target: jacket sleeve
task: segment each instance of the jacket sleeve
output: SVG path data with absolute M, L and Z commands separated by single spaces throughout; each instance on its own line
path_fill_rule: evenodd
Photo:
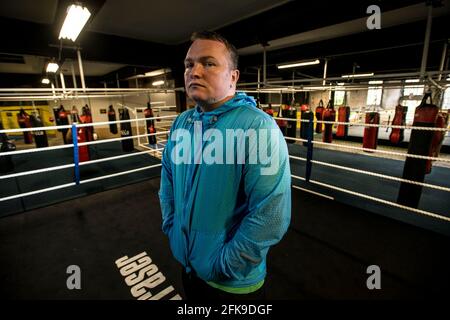
M 174 198 L 173 181 L 171 161 L 170 156 L 172 147 L 171 138 L 171 134 L 169 134 L 168 140 L 163 152 L 161 163 L 162 163 L 159 195 L 161 211 L 162 211 L 162 230 L 168 237 L 173 224 L 174 214 Z M 173 127 L 172 125 L 171 132 L 172 132 Z
M 264 119 L 259 128 L 268 130 L 267 139 L 263 139 L 254 146 L 249 146 L 249 153 L 258 151 L 258 159 L 257 164 L 246 164 L 244 170 L 244 187 L 248 205 L 248 210 L 232 239 L 225 244 L 218 258 L 215 268 L 219 275 L 227 278 L 242 279 L 264 261 L 270 246 L 277 244 L 286 232 L 290 222 L 291 214 L 291 177 L 288 152 L 285 140 L 278 127 L 272 119 L 268 120 Z M 267 158 L 266 164 L 261 164 L 263 152 L 266 152 Z

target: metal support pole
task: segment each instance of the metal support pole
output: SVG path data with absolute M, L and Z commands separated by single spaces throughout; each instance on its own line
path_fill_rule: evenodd
M 61 85 L 63 90 L 63 94 L 66 94 L 65 88 L 66 90 L 64 76 L 62 72 L 59 73 L 60 77 Z
M 323 76 L 323 80 L 322 85 L 325 85 L 326 84 L 326 80 L 325 80 L 327 76 L 327 69 L 328 59 L 325 59 L 324 68 Z
M 84 72 L 81 58 L 81 54 L 79 49 L 77 49 L 78 62 L 79 64 L 80 77 L 83 91 L 85 92 L 84 88 L 85 89 L 86 89 L 84 76 Z
M 78 88 L 77 85 L 76 77 L 75 74 L 73 60 L 71 63 L 71 71 L 72 75 L 73 83 L 74 88 Z
M 430 4 L 428 7 L 428 12 L 426 29 L 425 36 L 423 51 L 421 64 L 420 73 L 420 78 L 423 79 L 425 75 L 427 61 L 429 46 L 431 30 L 432 20 L 432 14 L 433 6 Z
M 267 75 L 266 64 L 266 49 L 264 45 L 263 47 L 263 82 L 265 86 L 267 81 L 266 77 Z
M 441 73 L 444 69 L 444 66 L 447 55 L 447 51 L 448 41 L 447 39 L 446 41 L 443 48 L 441 60 L 439 70 Z M 439 74 L 438 79 L 438 81 L 441 81 L 442 77 L 442 74 Z
M 260 89 L 261 73 L 261 68 L 258 68 L 257 78 L 258 76 L 257 82 L 257 86 L 258 90 Z

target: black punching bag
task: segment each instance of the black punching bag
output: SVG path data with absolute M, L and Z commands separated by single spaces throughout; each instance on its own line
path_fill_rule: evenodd
M 0 174 L 5 174 L 13 171 L 14 169 L 14 162 L 13 164 L 11 155 L 6 155 L 8 156 L 0 156 Z M 7 152 L 16 150 L 16 146 L 10 141 L 9 140 L 8 136 L 4 133 L 0 133 L 0 152 Z M 4 129 L 2 122 L 0 120 L 0 130 Z
M 48 140 L 46 130 L 37 130 L 32 132 L 34 136 L 35 144 L 37 148 L 45 147 L 49 147 Z M 41 119 L 40 119 L 39 115 L 31 115 L 30 118 L 31 123 L 32 127 L 36 128 L 39 127 L 44 127 L 44 126 Z
M 115 111 L 112 104 L 111 106 L 110 104 L 108 112 L 108 121 L 116 121 L 116 115 Z M 109 126 L 110 131 L 112 134 L 116 134 L 118 133 L 117 124 L 115 123 L 110 123 Z
M 156 127 L 155 129 L 154 119 L 148 119 L 150 120 L 146 120 L 146 130 L 147 134 L 152 134 L 156 133 Z M 145 118 L 152 118 L 154 117 L 153 112 L 151 108 L 150 103 L 148 103 L 147 106 L 148 107 L 144 110 L 144 114 Z M 148 136 L 148 141 L 150 145 L 153 145 L 157 143 L 156 136 L 154 135 L 150 136 Z
M 125 123 L 120 123 L 121 135 L 122 138 L 132 136 L 132 130 L 131 123 L 129 122 L 123 122 Z M 126 139 L 121 141 L 122 146 L 122 150 L 126 152 L 130 152 L 134 150 L 134 144 L 133 139 Z M 120 120 L 129 120 L 130 118 L 129 113 L 127 109 L 120 109 L 119 112 Z
M 408 154 L 412 154 L 424 156 L 429 156 L 430 154 L 434 132 L 430 130 L 416 130 L 412 129 L 408 149 Z M 421 103 L 416 109 L 414 118 L 413 127 L 435 127 L 435 125 L 439 109 L 436 105 L 425 103 L 429 97 L 431 102 L 431 93 L 425 94 Z M 409 157 L 406 157 L 402 178 L 405 179 L 420 182 L 424 182 L 428 160 Z M 411 183 L 401 182 L 397 203 L 408 206 L 413 208 L 417 208 L 420 201 L 422 186 L 410 184 Z

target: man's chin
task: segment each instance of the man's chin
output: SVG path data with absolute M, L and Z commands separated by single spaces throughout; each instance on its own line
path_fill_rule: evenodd
M 204 105 L 209 104 L 209 99 L 207 99 L 203 97 L 195 95 L 192 95 L 190 98 L 195 102 L 200 105 Z

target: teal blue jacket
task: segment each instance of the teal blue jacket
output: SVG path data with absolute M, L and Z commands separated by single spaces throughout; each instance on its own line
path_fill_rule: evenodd
M 162 158 L 161 184 L 159 194 L 162 213 L 162 230 L 168 236 L 173 256 L 189 271 L 193 269 L 199 277 L 206 281 L 212 281 L 223 286 L 239 288 L 255 285 L 266 277 L 266 258 L 269 248 L 280 241 L 289 226 L 291 214 L 291 177 L 288 152 L 285 140 L 273 118 L 257 108 L 254 99 L 243 93 L 237 93 L 233 98 L 211 112 L 203 112 L 198 106 L 179 115 L 174 122 Z M 259 140 L 267 143 L 255 145 L 247 134 L 242 140 L 234 136 L 234 145 L 228 146 L 226 129 L 240 129 L 250 133 L 252 128 Z M 201 154 L 206 160 L 205 153 L 216 156 L 221 153 L 217 146 L 223 146 L 223 157 L 214 163 L 195 160 L 195 156 Z M 195 145 L 196 138 L 188 139 L 182 134 L 194 134 L 194 122 L 198 128 L 199 122 L 205 137 Z M 266 152 L 265 160 L 251 161 L 252 154 Z M 208 134 L 209 129 L 217 129 L 216 133 L 222 134 L 222 140 L 214 134 Z M 268 174 L 262 174 L 262 170 L 269 168 L 275 162 Z M 267 129 L 267 139 L 260 132 L 265 131 L 259 129 Z M 245 159 L 239 156 L 244 149 Z M 272 131 L 275 135 L 275 139 L 270 139 Z M 212 148 L 212 143 L 216 143 L 216 148 Z M 185 159 L 184 163 L 180 163 L 181 158 Z

